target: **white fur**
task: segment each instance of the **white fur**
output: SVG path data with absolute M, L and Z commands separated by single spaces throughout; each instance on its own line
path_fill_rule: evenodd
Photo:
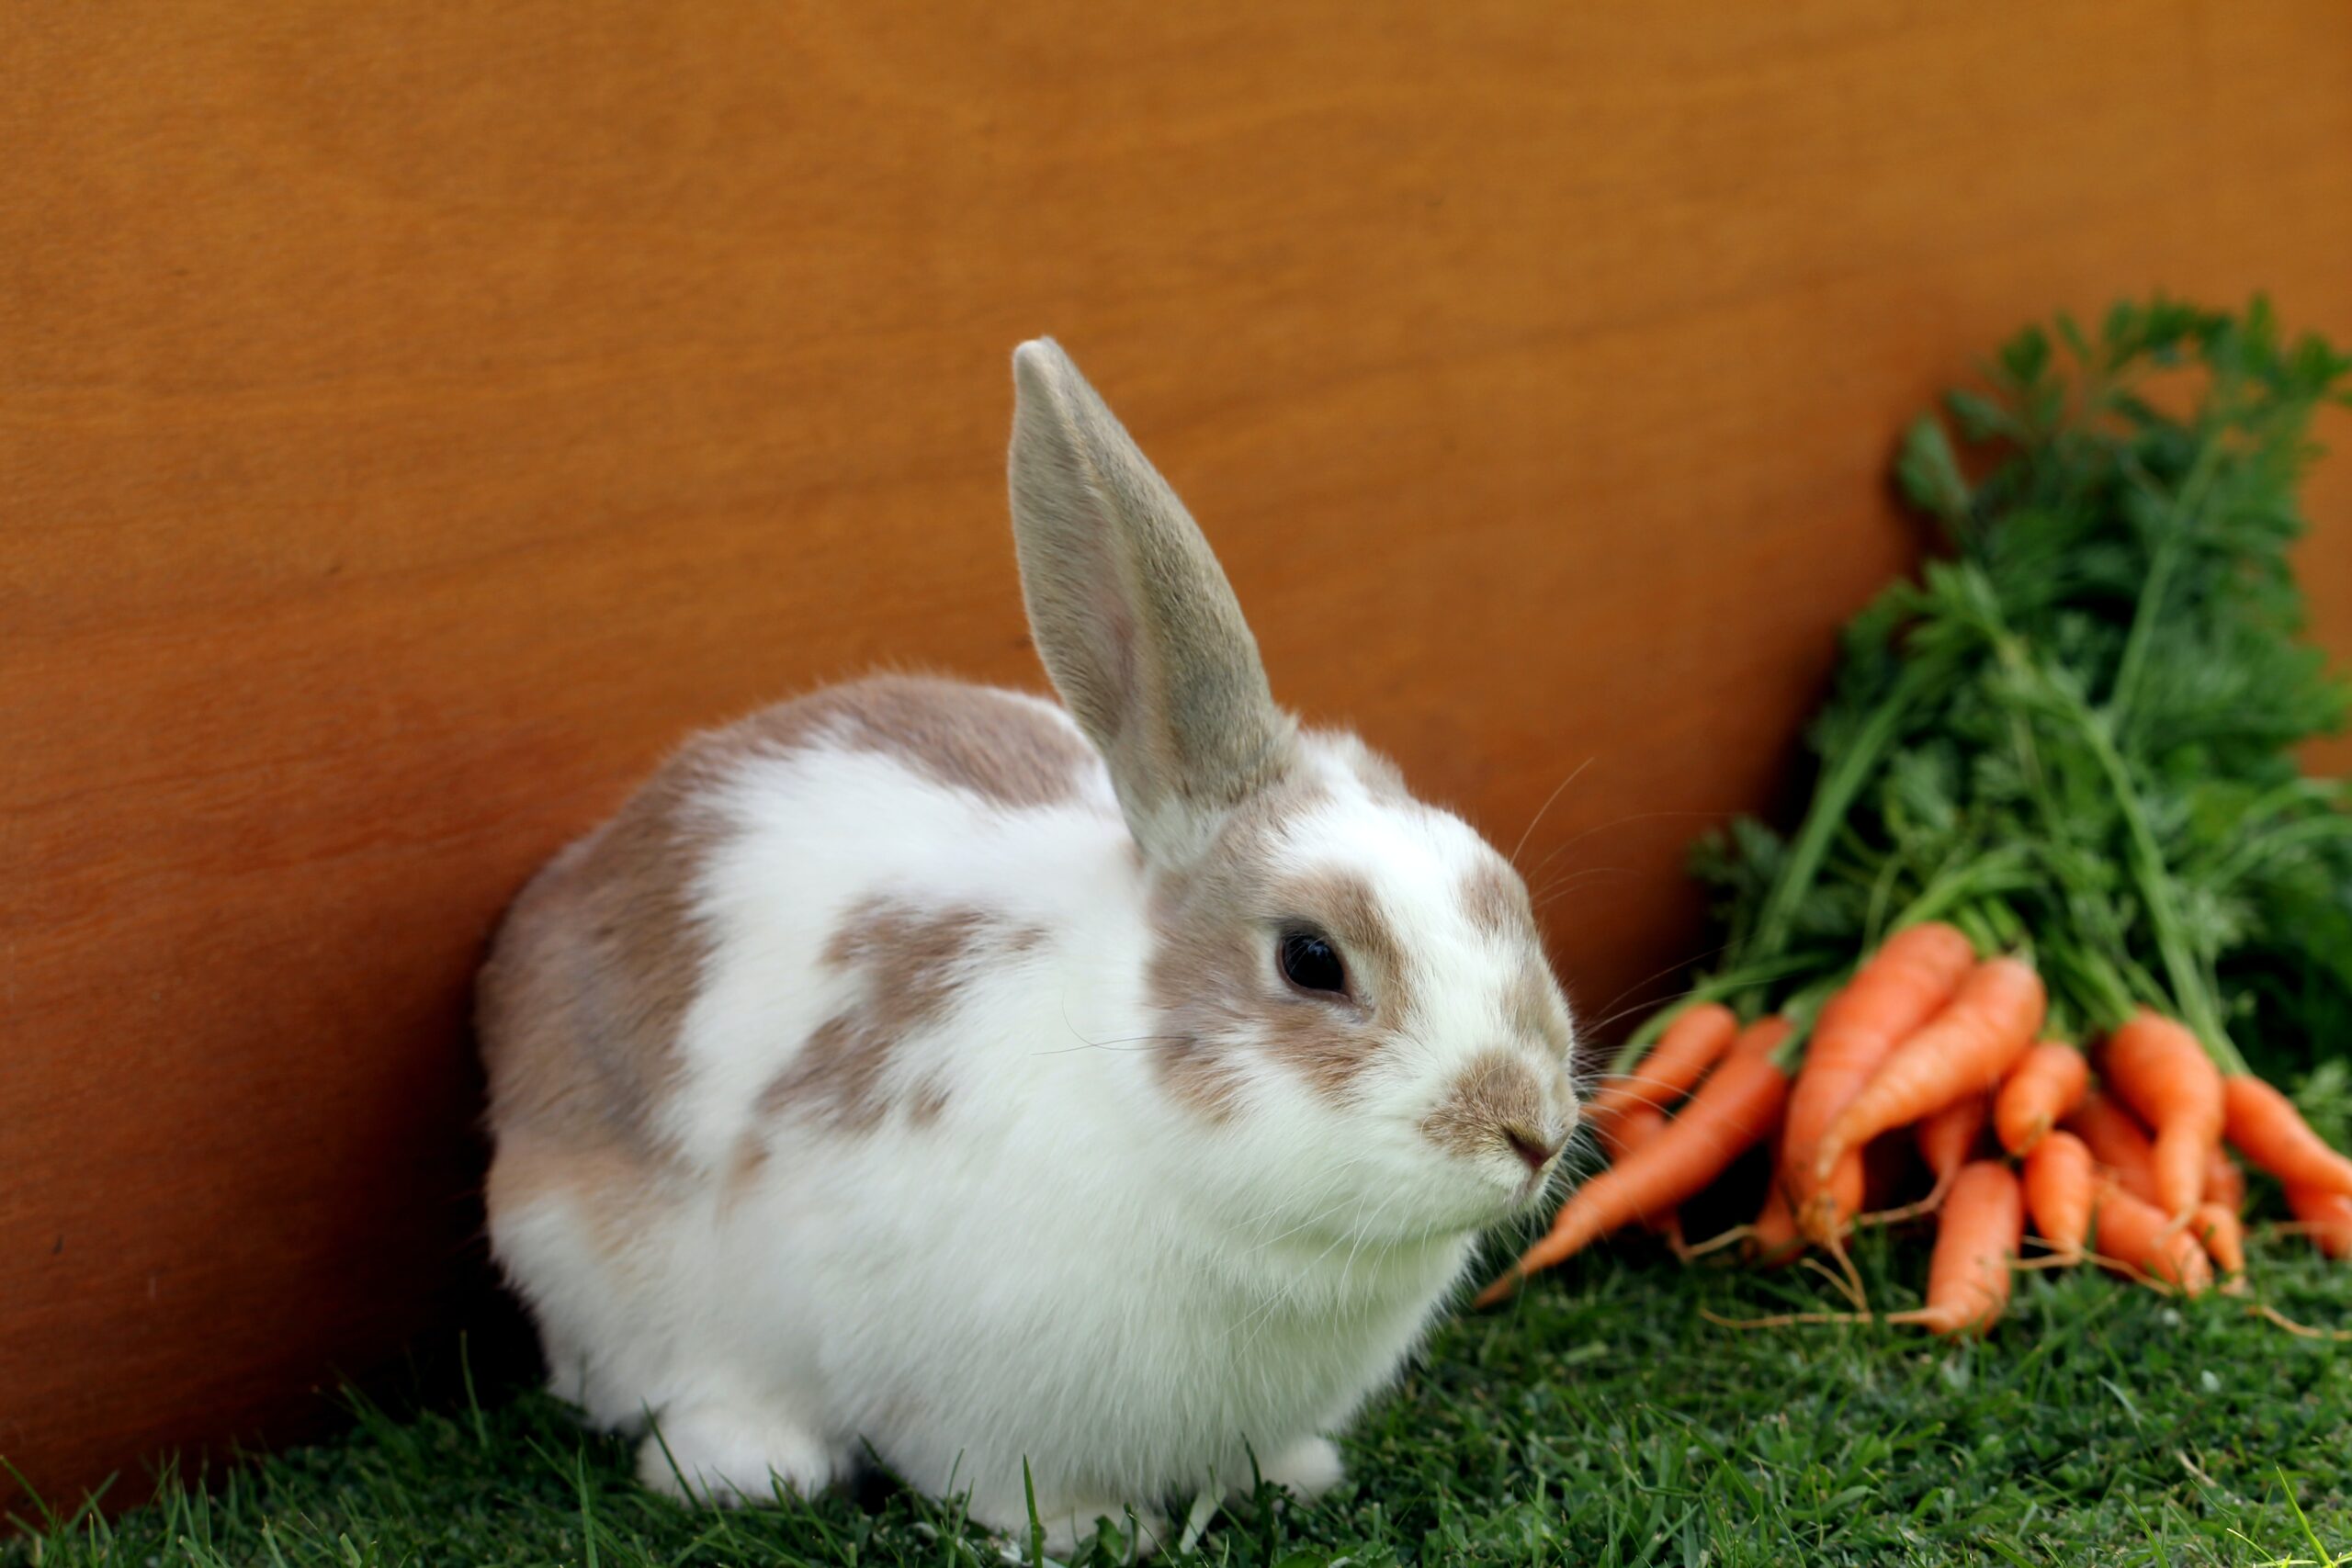
M 724 1499 L 826 1485 L 870 1447 L 899 1476 L 932 1494 L 969 1488 L 972 1517 L 1008 1529 L 1024 1524 L 1023 1461 L 1058 1544 L 1087 1532 L 1094 1517 L 1250 1482 L 1253 1467 L 1310 1495 L 1340 1477 L 1329 1435 L 1394 1376 L 1458 1280 L 1475 1234 L 1531 1197 L 1527 1170 L 1503 1145 L 1473 1156 L 1441 1149 L 1421 1128 L 1469 1060 L 1509 1037 L 1505 993 L 1526 952 L 1472 921 L 1461 888 L 1492 850 L 1451 815 L 1369 792 L 1350 764 L 1350 740 L 1299 737 L 1296 764 L 1321 779 L 1316 804 L 1283 823 L 1277 854 L 1296 868 L 1338 867 L 1369 878 L 1388 925 L 1413 956 L 1417 1009 L 1400 1044 L 1339 1100 L 1270 1053 L 1243 1053 L 1238 1105 L 1220 1120 L 1187 1104 L 1160 1078 L 1146 974 L 1156 944 L 1148 898 L 1166 868 L 1139 855 L 1107 773 L 1097 767 L 1074 803 L 1015 810 L 927 778 L 887 752 L 825 744 L 745 759 L 715 790 L 729 830 L 695 890 L 708 960 L 682 1032 L 683 1077 L 658 1116 L 680 1169 L 622 1231 L 564 1188 L 492 1215 L 494 1249 L 540 1319 L 556 1388 L 608 1427 L 659 1422 L 640 1461 L 647 1481 Z M 948 1014 L 891 1046 L 886 1091 L 922 1078 L 944 1086 L 944 1108 L 927 1124 L 900 1114 L 862 1132 L 758 1114 L 760 1095 L 856 984 L 820 956 L 845 914 L 879 895 L 926 909 L 978 906 L 1044 935 L 1021 954 L 965 965 Z M 1543 1057 L 1556 1133 L 1575 1113 L 1562 1063 Z M 753 1145 L 767 1151 L 751 1179 L 734 1179 Z
M 1378 1068 L 1363 1107 L 1334 1110 L 1272 1063 L 1258 1064 L 1248 1114 L 1208 1127 L 1154 1081 L 1141 973 L 1149 948 L 1140 869 L 1105 783 L 1082 807 L 1012 812 L 985 807 L 874 753 L 817 750 L 748 763 L 726 796 L 740 836 L 701 889 L 714 953 L 685 1032 L 686 1077 L 667 1120 L 703 1182 L 616 1258 L 561 1194 L 497 1219 L 493 1241 L 546 1325 L 556 1386 L 604 1425 L 629 1427 L 654 1412 L 669 1454 L 649 1439 L 643 1472 L 669 1484 L 673 1459 L 697 1488 L 767 1495 L 769 1464 L 789 1484 L 821 1487 L 869 1444 L 894 1471 L 926 1491 L 970 1486 L 974 1517 L 1010 1528 L 1024 1520 L 1023 1458 L 1049 1510 L 1099 1501 L 1106 1511 L 1250 1480 L 1251 1460 L 1316 1488 L 1335 1479 L 1319 1435 L 1338 1428 L 1399 1366 L 1461 1270 L 1472 1232 L 1512 1205 L 1525 1174 L 1504 1155 L 1474 1166 L 1431 1147 L 1416 1129 L 1467 1055 L 1496 1038 L 1503 955 L 1459 913 L 1457 891 L 1480 841 L 1450 816 L 1375 804 L 1351 783 L 1294 826 L 1285 852 L 1364 870 L 1432 976 L 1415 1055 Z M 945 1076 L 948 1104 L 934 1126 L 845 1134 L 756 1122 L 757 1093 L 842 998 L 813 959 L 842 912 L 874 891 L 992 908 L 1050 931 L 1033 964 L 972 975 L 950 1022 L 898 1047 L 893 1057 Z M 729 1200 L 722 1176 L 745 1137 L 768 1138 L 771 1156 L 756 1185 Z

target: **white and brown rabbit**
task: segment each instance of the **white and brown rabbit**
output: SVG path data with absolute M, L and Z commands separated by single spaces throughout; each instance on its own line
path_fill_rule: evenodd
M 1041 339 L 1018 350 L 1010 493 L 1021 575 L 1035 644 L 1064 703 L 943 681 L 884 677 L 818 692 L 692 740 L 612 820 L 560 854 L 521 894 L 479 983 L 496 1148 L 487 1199 L 494 1253 L 537 1317 L 556 1390 L 605 1427 L 645 1430 L 639 1472 L 651 1485 L 723 1501 L 820 1489 L 866 1451 L 927 1492 L 967 1491 L 978 1521 L 1014 1529 L 1028 1519 L 1023 1469 L 1057 1543 L 1166 1499 L 1269 1479 L 1312 1496 L 1341 1473 L 1330 1435 L 1395 1374 L 1463 1273 L 1476 1233 L 1539 1195 L 1576 1121 L 1571 1021 L 1512 867 L 1460 818 L 1411 798 L 1392 765 L 1350 735 L 1303 730 L 1272 700 L 1254 641 L 1218 564 L 1182 504 L 1057 344 Z

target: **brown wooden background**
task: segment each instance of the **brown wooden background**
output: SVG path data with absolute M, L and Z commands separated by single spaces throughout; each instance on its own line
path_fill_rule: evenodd
M 478 1257 L 466 989 L 488 925 L 521 879 L 691 727 L 881 660 L 1031 682 L 1002 506 L 1010 346 L 1042 331 L 1067 342 L 1205 520 L 1255 620 L 1279 693 L 1317 716 L 1346 716 L 1507 843 L 1570 770 L 1584 770 L 1530 840 L 1528 861 L 1578 879 L 1549 911 L 1560 966 L 1595 1011 L 1689 952 L 1697 927 L 1677 858 L 1697 827 L 1772 798 L 1841 619 L 1908 556 L 1881 482 L 1892 436 L 1929 393 L 2023 318 L 2158 285 L 2230 302 L 2267 286 L 2290 321 L 2352 337 L 2352 10 L 2335 1 L 2052 0 L 1929 7 L 1857 0 L 1185 6 L 549 3 L 356 8 L 187 0 L 0 9 L 0 1450 L 57 1495 L 169 1445 L 287 1432 L 336 1371 L 363 1371 L 461 1305 Z M 2352 649 L 2352 456 L 2314 489 L 2328 530 L 2304 558 L 2335 647 Z

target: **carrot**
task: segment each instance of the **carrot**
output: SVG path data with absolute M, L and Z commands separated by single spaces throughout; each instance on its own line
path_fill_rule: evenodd
M 2080 1138 L 2062 1129 L 2053 1131 L 2037 1142 L 2024 1160 L 2024 1196 L 2038 1235 L 2061 1256 L 2078 1259 L 2086 1245 L 2092 1220 L 2098 1178 L 2092 1152 Z
M 1739 1030 L 1736 1014 L 1720 1003 L 1703 1002 L 1690 1006 L 1676 1016 L 1657 1043 L 1632 1071 L 1605 1079 L 1585 1107 L 1585 1119 L 1604 1140 L 1613 1122 L 1635 1106 L 1664 1110 L 1680 1100 L 1729 1048 Z
M 1784 1185 L 1777 1179 L 1769 1181 L 1765 1204 L 1753 1223 L 1743 1250 L 1751 1262 L 1761 1268 L 1778 1268 L 1791 1261 L 1803 1244 Z
M 1987 1096 L 1979 1093 L 1956 1101 L 1916 1124 L 1915 1134 L 1918 1152 L 1933 1174 L 1936 1196 L 1948 1195 L 1959 1172 L 1975 1151 L 1991 1108 Z
M 2154 1131 L 2153 1173 L 2159 1204 L 2174 1219 L 2185 1217 L 2201 1201 L 2210 1151 L 2220 1143 L 2224 1126 L 2222 1077 L 2193 1032 L 2178 1022 L 2142 1008 L 2109 1038 L 2101 1060 L 2102 1076 L 2110 1089 Z
M 1600 1132 L 1600 1138 L 1613 1165 L 1657 1137 L 1670 1122 L 1667 1114 L 1652 1103 L 1638 1102 L 1628 1106 L 1613 1122 Z M 1666 1235 L 1679 1244 L 1679 1211 L 1668 1210 L 1665 1213 L 1643 1216 L 1642 1224 L 1652 1232 Z
M 2192 1213 L 2188 1228 L 2223 1275 L 2235 1276 L 2244 1274 L 2246 1267 L 2243 1227 L 2234 1211 L 2222 1204 L 2209 1201 L 2201 1204 Z
M 1527 1251 L 1513 1270 L 1496 1281 L 1476 1301 L 1481 1307 L 1503 1299 L 1522 1277 L 1563 1260 L 1600 1237 L 1645 1216 L 1670 1212 L 1703 1189 L 1739 1156 L 1771 1134 L 1786 1101 L 1790 1079 L 1771 1055 L 1792 1028 L 1788 1019 L 1773 1014 L 1743 1030 L 1732 1051 L 1658 1136 L 1581 1187 L 1558 1212 L 1548 1235 Z
M 2153 1172 L 2153 1150 L 2145 1132 L 2134 1117 L 2119 1103 L 2092 1089 L 2062 1124 L 2080 1138 L 2099 1166 L 2113 1173 L 2128 1191 L 2152 1204 L 2157 1201 Z
M 2290 1208 L 2323 1254 L 2333 1258 L 2352 1258 L 2352 1197 L 2332 1190 L 2290 1183 L 2285 1186 L 2285 1196 Z
M 2043 1021 L 2047 993 L 2033 968 L 2017 958 L 1986 960 L 1971 971 L 1944 1010 L 1895 1049 L 1860 1093 L 1834 1120 L 1815 1152 L 1815 1179 L 1826 1180 L 1842 1156 L 1883 1132 L 1934 1113 L 1965 1096 L 1994 1088 L 2028 1047 Z
M 2233 1213 L 2243 1213 L 2246 1199 L 2245 1177 L 2243 1170 L 2225 1150 L 2216 1147 L 2210 1157 L 2206 1180 L 2206 1192 L 2209 1201 L 2221 1203 Z
M 1651 1140 L 1668 1124 L 1668 1119 L 1662 1110 L 1648 1103 L 1636 1103 L 1626 1107 L 1608 1123 L 1597 1129 L 1599 1140 L 1612 1163 Z
M 2018 1179 L 2002 1161 L 1985 1160 L 1964 1165 L 1954 1179 L 1939 1219 L 1938 1237 L 1931 1258 L 1926 1305 L 1917 1311 L 1890 1315 L 1889 1321 L 1918 1323 L 1943 1336 L 1985 1332 L 2000 1316 L 2010 1295 L 2012 1262 L 2022 1239 L 2025 1206 Z
M 2105 1261 L 2129 1266 L 2194 1296 L 2212 1283 L 2210 1261 L 2188 1229 L 2175 1226 L 2160 1208 L 2134 1196 L 2110 1178 L 2098 1188 L 2093 1217 L 2095 1252 Z
M 2291 1100 L 2272 1086 L 2250 1075 L 2233 1075 L 2223 1081 L 2224 1130 L 2229 1142 L 2256 1167 L 2278 1178 L 2285 1184 L 2352 1196 L 2352 1162 L 2327 1145 L 2309 1126 Z
M 1993 1113 L 1996 1135 L 2004 1150 L 2021 1157 L 2053 1126 L 2079 1103 L 2087 1087 L 2087 1064 L 2080 1051 L 2064 1042 L 2042 1041 L 2028 1050 L 2000 1087 Z
M 1801 1235 L 1809 1240 L 1826 1244 L 1844 1235 L 1867 1201 L 1867 1186 L 1861 1153 L 1851 1150 L 1833 1167 L 1826 1179 L 1815 1179 L 1809 1171 L 1801 1178 L 1792 1171 L 1787 1179 L 1791 1185 L 1810 1185 L 1815 1189 L 1796 1215 Z
M 1815 1157 L 1821 1137 L 1896 1045 L 1941 1009 L 1974 962 L 1973 948 L 1956 929 L 1936 921 L 1907 928 L 1889 938 L 1823 1009 L 1815 1025 L 1789 1104 L 1780 1170 L 1805 1235 L 1825 1240 L 1842 1231 L 1863 1202 L 1863 1173 L 1859 1153 L 1836 1166 L 1826 1179 L 1815 1176 Z
M 1795 1024 L 1784 1015 L 1776 1013 L 1767 1015 L 1744 1027 L 1726 1055 L 1725 1061 L 1772 1055 L 1786 1042 Z M 1791 1079 L 1792 1075 L 1784 1068 L 1781 1075 L 1784 1081 Z M 1785 1091 L 1781 1097 L 1781 1107 L 1785 1107 Z M 1779 1123 L 1776 1118 L 1773 1131 L 1777 1132 Z

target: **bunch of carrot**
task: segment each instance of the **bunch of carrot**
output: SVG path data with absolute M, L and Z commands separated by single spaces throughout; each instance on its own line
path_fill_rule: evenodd
M 2042 1037 L 2049 998 L 2035 967 L 2018 955 L 1983 956 L 1955 926 L 1927 920 L 1896 932 L 1821 1005 L 1807 1032 L 1780 1012 L 1741 1027 L 1732 1010 L 1711 1000 L 1685 1005 L 1640 1062 L 1603 1081 L 1588 1102 L 1587 1120 L 1613 1159 L 1561 1208 L 1550 1230 L 1480 1302 L 1504 1297 L 1519 1280 L 1633 1224 L 1662 1224 L 1758 1145 L 1772 1149 L 1755 1221 L 1720 1237 L 1770 1266 L 1816 1246 L 1840 1259 L 1854 1225 L 1889 1218 L 1931 1219 L 1937 1228 L 1924 1307 L 1887 1317 L 1946 1334 L 1982 1333 L 2001 1315 L 2029 1234 L 2055 1264 L 2088 1259 L 2168 1291 L 2244 1288 L 2245 1177 L 2223 1144 L 2279 1181 L 2301 1225 L 2331 1257 L 2352 1256 L 2352 1160 L 2326 1146 L 2285 1096 L 2250 1073 L 2223 1073 L 2188 1028 L 2142 1007 L 2107 1032 L 2089 1057 L 2075 1043 Z M 1912 1143 L 1934 1182 L 1924 1201 L 1875 1215 L 1865 1211 L 1869 1155 L 1888 1140 Z
M 1806 735 L 1818 763 L 1804 814 L 1786 835 L 1745 818 L 1701 838 L 1691 869 L 1710 892 L 1718 944 L 1680 1000 L 1635 1031 L 1589 1103 L 1589 1121 L 1614 1163 L 1569 1201 L 1518 1272 L 1542 1268 L 1636 1220 L 1679 1238 L 1681 1207 L 1712 1184 L 1755 1216 L 1712 1245 L 1741 1241 L 1760 1264 L 1804 1255 L 1865 1303 L 1845 1247 L 1855 1225 L 1908 1217 L 1936 1225 L 1926 1308 L 1909 1317 L 1951 1333 L 1996 1318 L 2029 1231 L 2055 1262 L 2089 1258 L 2180 1292 L 2243 1280 L 2245 1181 L 2226 1145 L 2277 1179 L 2301 1227 L 2332 1254 L 2352 1253 L 2352 1169 L 2248 1064 L 2238 1041 L 2280 1067 L 2337 1051 L 2352 1005 L 2352 783 L 2304 777 L 2297 749 L 2352 716 L 2352 691 L 2299 636 L 2303 614 L 2290 559 L 2314 415 L 2352 389 L 2352 357 L 2309 335 L 2290 340 L 2262 301 L 2233 315 L 2162 299 L 2116 305 L 2095 329 L 2064 318 L 2021 332 L 1905 436 L 1895 467 L 1899 489 L 1935 525 L 1943 549 L 1848 623 L 1833 682 Z M 1893 1163 L 1926 1166 L 1925 1198 L 1892 1210 L 1883 1178 Z

